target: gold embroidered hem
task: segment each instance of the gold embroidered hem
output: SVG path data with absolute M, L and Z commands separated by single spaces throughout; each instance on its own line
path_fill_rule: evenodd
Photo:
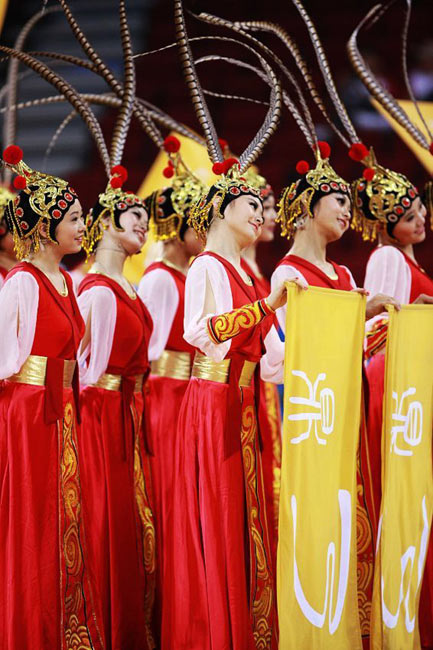
M 266 517 L 262 507 L 265 502 L 265 497 L 260 453 L 258 447 L 257 426 L 254 403 L 243 403 L 241 441 L 245 485 L 249 543 L 250 565 L 250 608 L 254 642 L 257 650 L 270 650 L 275 632 L 275 596 L 273 586 L 272 566 Z
M 142 547 L 144 568 L 146 576 L 145 592 L 144 596 L 146 640 L 150 650 L 156 647 L 153 635 L 153 613 L 155 596 L 156 576 L 156 544 L 154 519 L 151 505 L 152 497 L 150 479 L 150 468 L 148 456 L 142 454 L 140 437 L 141 425 L 141 417 L 133 401 L 131 408 L 134 430 L 134 488 L 136 504 L 142 532 Z
M 46 378 L 47 357 L 35 355 L 29 355 L 29 356 L 22 366 L 19 372 L 6 379 L 7 381 L 28 384 L 38 386 L 44 386 Z M 64 360 L 63 375 L 63 388 L 71 388 L 76 364 L 76 360 Z
M 66 650 L 90 650 L 95 648 L 96 638 L 92 638 L 90 627 L 91 625 L 102 647 L 102 641 L 91 602 L 87 602 L 85 594 L 89 592 L 83 555 L 83 535 L 81 517 L 81 490 L 77 451 L 74 406 L 69 402 L 65 405 L 63 422 L 58 424 L 60 447 L 59 498 L 60 536 L 59 542 L 61 571 L 60 589 L 61 587 L 62 647 Z
M 91 386 L 100 388 L 111 391 L 120 391 L 122 383 L 122 375 L 118 375 L 105 373 L 100 376 L 97 382 L 91 385 Z M 140 392 L 142 391 L 144 375 L 137 375 L 135 378 L 135 383 L 134 392 Z
M 223 361 L 217 362 L 206 356 L 196 352 L 193 365 L 191 376 L 196 378 L 203 379 L 220 383 L 228 383 L 229 377 L 230 359 L 224 359 Z M 250 386 L 253 378 L 257 363 L 247 360 L 244 363 L 240 377 L 239 386 L 244 387 Z
M 175 379 L 188 381 L 191 375 L 191 364 L 192 366 L 191 356 L 188 352 L 184 352 L 169 350 L 164 350 L 159 358 L 151 362 L 151 374 L 154 375 Z

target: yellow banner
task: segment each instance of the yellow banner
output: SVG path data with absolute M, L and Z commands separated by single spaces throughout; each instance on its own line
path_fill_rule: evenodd
M 281 650 L 303 649 L 358 650 L 362 647 L 357 602 L 356 512 L 356 462 L 360 421 L 362 352 L 365 316 L 365 298 L 353 293 L 314 287 L 302 292 L 289 283 L 286 327 L 284 415 L 277 577 L 277 587 Z
M 419 649 L 418 608 L 433 508 L 432 432 L 433 412 L 433 307 L 420 305 L 404 306 L 399 313 L 389 308 L 389 328 L 386 353 L 384 415 L 382 438 L 382 500 L 375 571 L 372 614 L 371 648 L 376 649 Z

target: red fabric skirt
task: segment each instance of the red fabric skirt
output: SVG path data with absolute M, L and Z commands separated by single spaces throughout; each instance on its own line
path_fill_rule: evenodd
M 371 456 L 371 464 L 376 513 L 380 513 L 381 491 L 381 450 L 382 416 L 384 385 L 385 355 L 377 353 L 371 360 L 366 369 L 369 387 L 368 437 Z M 432 527 L 420 600 L 419 611 L 419 625 L 421 640 L 421 644 L 423 648 L 433 649 L 433 527 Z
M 229 385 L 192 378 L 186 392 L 179 418 L 175 460 L 173 513 L 167 554 L 165 603 L 162 630 L 162 649 L 182 650 L 248 650 L 276 648 L 276 624 L 272 569 L 266 523 L 265 505 L 253 389 L 243 388 L 242 421 L 238 451 L 225 458 L 226 415 Z
M 53 424 L 46 424 L 44 418 L 45 388 L 26 384 L 1 382 L 0 389 L 0 647 L 4 650 L 66 650 L 76 646 L 87 650 L 103 647 L 95 609 L 97 602 L 88 578 L 86 548 L 81 517 L 81 491 L 73 394 L 71 389 L 63 390 L 64 418 Z
M 90 571 L 100 599 L 104 625 L 105 648 L 115 650 L 145 650 L 153 648 L 151 623 L 154 592 L 155 564 L 155 539 L 149 491 L 150 479 L 148 456 L 144 454 L 141 427 L 143 408 L 143 397 L 141 393 L 134 394 L 129 421 L 124 423 L 121 391 L 112 391 L 90 386 L 81 392 L 81 423 L 79 440 L 82 464 L 83 516 L 87 531 L 87 541 Z
M 175 444 L 176 439 L 178 419 L 184 395 L 188 386 L 188 381 L 154 375 L 150 375 L 147 383 L 149 390 L 148 400 L 149 406 L 149 418 L 150 430 L 149 437 L 152 454 L 150 461 L 152 474 L 153 504 L 156 538 L 156 586 L 154 618 L 157 638 L 160 638 L 160 631 L 164 602 L 164 573 L 167 529 L 172 515 Z

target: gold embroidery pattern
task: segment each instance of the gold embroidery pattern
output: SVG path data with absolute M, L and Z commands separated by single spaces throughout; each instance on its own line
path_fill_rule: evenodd
M 250 602 L 254 642 L 257 650 L 266 650 L 271 648 L 275 621 L 275 604 L 273 588 L 268 535 L 263 505 L 265 501 L 261 463 L 257 439 L 257 426 L 254 405 L 248 405 L 243 409 L 242 418 L 241 440 L 245 482 L 250 554 Z
M 265 399 L 267 416 L 271 431 L 273 458 L 272 463 L 273 485 L 273 526 L 275 533 L 275 540 L 278 540 L 279 505 L 280 495 L 281 473 L 281 436 L 280 429 L 281 425 L 279 413 L 279 405 L 277 389 L 275 385 L 268 382 L 264 382 Z
M 60 477 L 60 498 L 59 502 L 61 535 L 60 546 L 62 554 L 61 563 L 62 621 L 62 650 L 93 650 L 93 645 L 87 619 L 89 607 L 86 601 L 84 590 L 85 570 L 83 558 L 81 531 L 81 497 L 77 450 L 74 427 L 74 410 L 72 404 L 68 402 L 65 406 L 63 424 L 61 432 Z
M 141 416 L 137 413 L 135 405 L 133 400 L 131 407 L 134 426 L 134 481 L 135 495 L 138 512 L 142 528 L 143 540 L 143 556 L 144 568 L 146 576 L 145 597 L 145 613 L 146 635 L 147 643 L 149 648 L 156 648 L 152 630 L 152 620 L 155 592 L 156 570 L 156 555 L 155 530 L 152 510 L 150 503 L 149 487 L 147 484 L 143 467 L 143 463 L 148 463 L 148 459 L 142 457 L 140 446 Z M 150 477 L 150 471 L 148 466 L 146 476 Z
M 267 315 L 272 312 L 266 304 L 264 300 L 259 300 L 244 306 L 208 319 L 207 324 L 207 328 L 209 337 L 214 343 L 219 344 L 240 334 L 243 330 L 251 328 L 258 324 Z

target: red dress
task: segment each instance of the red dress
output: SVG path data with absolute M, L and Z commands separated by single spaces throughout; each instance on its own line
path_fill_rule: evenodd
M 254 384 L 239 389 L 239 377 L 244 361 L 258 362 L 263 354 L 263 341 L 272 323 L 269 317 L 255 327 L 241 333 L 233 339 L 227 357 L 231 363 L 228 383 L 193 376 L 189 382 L 179 417 L 175 461 L 173 513 L 166 573 L 171 579 L 171 586 L 164 595 L 166 601 L 162 631 L 162 648 L 177 650 L 254 650 L 276 647 L 276 611 L 270 550 L 267 529 L 257 423 Z M 255 288 L 246 284 L 232 265 L 215 253 L 205 253 L 197 257 L 213 256 L 224 266 L 229 280 L 234 309 L 258 300 Z
M 371 476 L 369 465 L 370 456 L 367 445 L 367 438 L 365 428 L 365 417 L 361 417 L 361 424 L 360 445 L 358 454 L 357 475 L 357 544 L 358 554 L 357 561 L 359 614 L 363 646 L 367 649 L 369 641 L 370 619 L 373 579 L 374 548 L 373 535 L 374 526 L 373 522 Z M 287 255 L 281 261 L 279 265 L 289 265 L 299 270 L 309 285 L 346 291 L 350 291 L 354 289 L 348 269 L 330 261 L 335 271 L 336 279 L 332 279 L 319 268 L 306 260 L 294 255 Z
M 270 544 L 273 557 L 273 568 L 275 576 L 278 538 L 279 503 L 280 487 L 281 463 L 281 411 L 277 386 L 270 382 L 266 382 L 260 379 L 260 396 L 258 417 L 260 433 L 262 442 L 262 456 L 263 474 L 266 502 L 267 516 Z M 255 274 L 246 260 L 242 259 L 241 264 L 245 272 L 252 278 L 259 298 L 266 298 L 271 292 L 270 282 L 263 276 Z
M 31 354 L 26 363 L 38 356 L 47 357 L 45 385 L 18 382 L 16 375 L 0 384 L 0 645 L 3 650 L 23 650 L 33 648 L 43 650 L 65 650 L 76 647 L 91 649 L 103 647 L 96 621 L 95 608 L 96 602 L 91 591 L 87 570 L 87 560 L 81 515 L 81 490 L 77 446 L 74 391 L 72 387 L 64 388 L 64 360 L 73 360 L 84 332 L 84 325 L 74 296 L 71 279 L 63 272 L 68 290 L 67 297 L 59 294 L 43 273 L 29 263 L 24 262 L 17 265 L 10 273 L 7 281 L 20 271 L 30 273 L 38 284 L 39 292 L 36 326 Z M 72 385 L 78 388 L 76 371 Z
M 145 399 L 144 388 L 148 371 L 147 348 L 152 329 L 152 321 L 140 298 L 132 299 L 114 280 L 99 274 L 89 273 L 80 284 L 79 296 L 93 287 L 107 287 L 113 292 L 116 302 L 117 315 L 112 346 L 107 368 L 95 386 L 88 386 L 81 392 L 81 415 L 80 450 L 82 455 L 83 516 L 88 528 L 89 569 L 97 586 L 103 615 L 106 648 L 117 650 L 145 650 L 153 648 L 152 622 L 155 570 L 155 538 L 151 508 L 150 479 L 144 410 Z M 136 385 L 137 377 L 144 376 L 143 388 Z M 121 384 L 109 386 L 114 377 L 121 378 Z
M 371 452 L 372 472 L 375 503 L 376 511 L 380 512 L 381 496 L 381 452 L 382 416 L 384 385 L 385 354 L 375 354 L 368 363 L 366 371 L 369 387 L 369 402 L 367 427 Z M 431 533 L 420 600 L 419 617 L 419 623 L 422 648 L 433 648 L 433 533 Z M 433 295 L 433 281 L 417 263 L 402 252 L 410 271 L 411 277 L 410 303 L 413 303 L 420 294 Z
M 170 521 L 173 499 L 174 454 L 178 417 L 184 395 L 188 385 L 194 348 L 187 343 L 183 337 L 184 330 L 183 325 L 186 275 L 180 271 L 162 262 L 155 262 L 146 269 L 145 276 L 158 268 L 169 274 L 175 283 L 178 294 L 178 304 L 161 360 L 152 362 L 148 383 L 149 387 L 149 414 L 151 447 L 153 454 L 150 459 L 152 473 L 154 513 L 157 545 L 157 565 L 155 614 L 158 636 L 164 603 L 164 559 L 166 551 L 166 531 Z

